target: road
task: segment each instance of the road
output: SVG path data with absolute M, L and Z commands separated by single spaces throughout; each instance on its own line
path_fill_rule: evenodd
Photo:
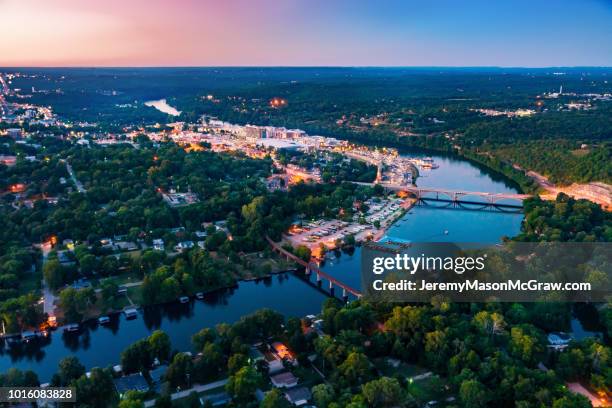
M 70 164 L 66 161 L 66 168 L 72 180 L 76 187 L 78 192 L 83 193 L 87 192 L 86 191 L 81 182 L 78 181 Z
M 175 400 L 185 398 L 189 396 L 192 392 L 201 393 L 206 391 L 224 386 L 228 383 L 228 379 L 225 379 L 206 384 L 201 385 L 197 385 L 192 388 L 171 394 L 171 400 Z M 155 404 L 155 400 L 149 400 L 144 403 L 145 408 L 153 407 Z
M 42 281 L 43 299 L 43 308 L 44 312 L 50 316 L 54 316 L 55 306 L 55 302 L 56 298 L 51 289 L 47 285 L 44 277 Z M 43 243 L 40 247 L 42 252 L 43 258 L 43 268 L 46 261 L 51 250 L 51 243 Z
M 9 95 L 10 91 L 10 90 L 6 81 L 2 75 L 0 73 L 0 88 L 1 86 L 0 93 L 0 117 L 4 116 L 8 114 L 8 105 L 6 101 L 5 97 Z
M 543 188 L 546 192 L 540 195 L 543 199 L 554 200 L 559 193 L 564 193 L 576 199 L 586 199 L 601 205 L 605 210 L 612 211 L 612 186 L 602 182 L 593 182 L 585 184 L 574 183 L 568 186 L 559 186 L 549 181 L 547 177 L 534 171 L 528 171 L 526 174 L 535 180 L 541 188 Z

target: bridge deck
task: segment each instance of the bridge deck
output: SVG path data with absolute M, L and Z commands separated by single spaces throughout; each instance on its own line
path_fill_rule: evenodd
M 333 284 L 343 289 L 357 297 L 361 297 L 362 296 L 361 292 L 353 288 L 338 280 L 324 272 L 316 265 L 305 261 L 284 249 L 270 238 L 266 235 L 266 239 L 274 249 L 281 254 L 293 260 L 293 261 L 306 268 L 323 278 L 329 281 Z
M 504 199 L 509 199 L 522 201 L 523 200 L 531 197 L 531 195 L 514 193 L 497 193 L 474 191 L 456 190 L 433 188 L 404 185 L 389 184 L 379 183 L 382 187 L 389 190 L 410 192 L 420 196 L 424 194 L 440 194 L 445 195 L 454 199 L 454 201 L 458 201 L 457 197 L 464 196 L 476 196 L 485 197 L 493 201 L 496 201 Z M 373 186 L 377 183 L 353 182 L 355 184 L 362 185 Z

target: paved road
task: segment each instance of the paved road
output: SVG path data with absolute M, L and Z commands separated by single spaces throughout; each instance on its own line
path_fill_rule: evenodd
M 44 313 L 46 313 L 50 316 L 54 315 L 55 307 L 54 303 L 56 298 L 52 291 L 47 285 L 44 277 L 42 281 L 43 297 L 43 307 Z M 43 258 L 43 268 L 46 261 L 51 250 L 51 244 L 42 244 L 40 247 L 42 252 Z
M 181 391 L 171 394 L 171 400 L 175 400 L 185 398 L 189 396 L 192 392 L 201 393 L 206 391 L 224 386 L 228 381 L 228 379 L 225 379 L 206 384 L 193 386 L 193 388 Z M 155 400 L 149 400 L 144 403 L 145 408 L 153 407 L 155 404 Z
M 78 181 L 70 164 L 66 161 L 66 168 L 72 180 L 76 187 L 78 192 L 83 193 L 87 192 L 86 191 L 81 182 Z

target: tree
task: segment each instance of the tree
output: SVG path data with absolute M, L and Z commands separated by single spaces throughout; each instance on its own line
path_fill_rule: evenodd
M 475 380 L 466 380 L 461 383 L 459 393 L 459 398 L 463 403 L 466 408 L 477 408 L 486 407 L 489 399 L 487 390 L 479 381 Z
M 126 348 L 121 354 L 121 363 L 123 370 L 127 373 L 138 372 L 136 371 L 147 370 L 151 367 L 153 360 L 147 339 L 141 339 Z
M 77 357 L 73 356 L 69 356 L 62 359 L 59 363 L 58 377 L 60 381 L 59 386 L 67 386 L 73 381 L 85 374 L 85 368 L 80 362 Z
M 185 400 L 185 404 L 184 406 L 188 408 L 197 408 L 201 407 L 200 398 L 196 391 L 192 391 L 189 395 Z
M 297 257 L 307 262 L 310 261 L 311 257 L 311 250 L 307 247 L 303 245 L 299 245 L 296 249 L 295 247 L 294 253 Z
M 149 348 L 151 355 L 151 357 L 156 358 L 160 361 L 167 361 L 170 355 L 171 349 L 171 342 L 169 336 L 164 332 L 160 330 L 155 330 L 148 338 Z
M 237 353 L 230 356 L 228 360 L 228 371 L 230 375 L 236 373 L 243 367 L 249 364 L 247 356 L 241 353 Z
M 37 376 L 34 372 L 29 370 L 25 371 L 22 371 L 16 368 L 11 367 L 4 373 L 0 373 L 0 386 L 5 387 L 35 387 L 39 386 L 39 381 Z
M 345 379 L 351 384 L 355 384 L 361 381 L 367 376 L 370 369 L 370 363 L 365 355 L 361 353 L 353 351 L 348 355 L 346 359 L 338 368 L 341 375 Z
M 59 301 L 60 305 L 64 312 L 66 319 L 71 322 L 80 321 L 83 317 L 83 313 L 89 305 L 95 302 L 96 296 L 94 290 L 91 288 L 82 289 L 78 290 L 72 287 L 68 287 L 60 292 Z
M 266 393 L 264 397 L 259 406 L 261 408 L 287 408 L 291 407 L 291 405 L 284 396 L 281 391 L 276 388 L 274 388 L 267 393 Z
M 43 271 L 44 277 L 46 281 L 50 288 L 55 290 L 61 287 L 65 283 L 66 273 L 64 269 L 60 263 L 58 259 L 50 259 L 45 263 L 43 267 Z
M 122 399 L 118 406 L 120 408 L 144 408 L 143 397 L 144 399 L 144 393 L 136 391 L 129 391 L 124 394 Z
M 497 334 L 501 334 L 505 326 L 503 316 L 498 313 L 490 313 L 486 311 L 481 311 L 474 316 L 474 323 L 485 333 L 490 336 Z
M 561 398 L 554 400 L 552 408 L 589 408 L 592 406 L 590 401 L 584 396 L 576 394 L 570 394 Z
M 362 385 L 362 394 L 370 406 L 379 407 L 391 407 L 399 405 L 403 398 L 402 388 L 397 380 L 386 377 L 381 378 Z
M 529 325 L 523 325 L 519 327 L 512 327 L 510 334 L 511 336 L 509 346 L 510 352 L 515 356 L 527 363 L 531 363 L 535 361 L 537 355 L 543 351 L 543 348 L 534 327 Z
M 163 395 L 159 397 L 155 400 L 154 408 L 172 408 L 172 401 L 170 395 Z
M 202 351 L 207 344 L 214 341 L 216 334 L 211 328 L 205 328 L 200 330 L 200 331 L 193 335 L 191 340 L 195 350 Z
M 118 408 L 144 408 L 144 403 L 140 400 L 123 400 L 119 402 Z
M 93 368 L 89 377 L 83 375 L 73 383 L 76 389 L 76 400 L 80 401 L 79 405 L 84 407 L 99 408 L 105 408 L 115 401 L 117 397 L 111 373 L 109 371 L 98 368 Z
M 87 254 L 79 258 L 78 257 L 80 269 L 82 274 L 87 275 L 91 275 L 96 269 L 98 265 L 98 262 L 95 256 L 91 254 Z
M 238 402 L 245 402 L 249 401 L 262 381 L 261 375 L 251 366 L 244 366 L 235 374 L 230 376 L 226 385 L 226 391 Z
M 327 408 L 330 404 L 336 400 L 335 392 L 332 386 L 324 383 L 316 385 L 312 388 L 312 393 L 313 399 L 317 407 L 322 408 Z
M 186 353 L 177 353 L 174 357 L 166 372 L 165 377 L 172 387 L 187 387 L 191 386 L 193 375 L 193 362 L 191 356 Z
M 119 289 L 117 283 L 109 279 L 106 280 L 101 283 L 101 295 L 104 302 L 106 303 L 107 307 L 110 307 L 113 303 L 117 295 Z

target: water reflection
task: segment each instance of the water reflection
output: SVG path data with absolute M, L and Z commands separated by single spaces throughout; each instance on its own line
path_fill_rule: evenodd
M 51 333 L 49 337 L 35 340 L 29 343 L 16 342 L 11 344 L 5 340 L 0 347 L 0 371 L 5 371 L 12 367 L 35 370 L 42 382 L 49 380 L 55 371 L 60 360 L 69 355 L 75 355 L 89 369 L 96 366 L 103 367 L 116 364 L 120 361 L 120 353 L 130 344 L 149 335 L 153 330 L 162 329 L 170 336 L 173 347 L 178 350 L 191 350 L 191 336 L 202 328 L 211 327 L 224 322 L 231 323 L 243 316 L 262 308 L 271 308 L 289 316 L 302 316 L 318 312 L 325 297 L 325 293 L 318 290 L 291 273 L 285 273 L 257 281 L 243 282 L 236 287 L 207 294 L 203 300 L 192 300 L 184 305 L 178 302 L 152 307 L 147 307 L 140 310 L 136 319 L 127 320 L 123 314 L 111 315 L 109 324 L 101 325 L 95 320 L 84 323 L 78 332 L 64 332 L 59 330 Z

